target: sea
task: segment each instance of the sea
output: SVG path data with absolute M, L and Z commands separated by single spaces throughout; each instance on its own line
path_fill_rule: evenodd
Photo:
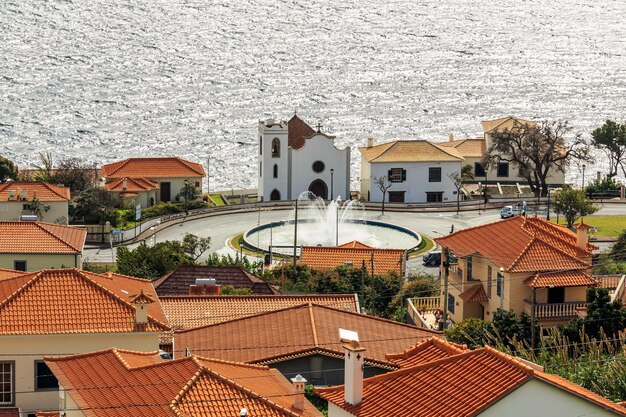
M 50 151 L 56 160 L 77 156 L 89 164 L 101 164 L 129 157 L 176 155 L 209 166 L 211 191 L 256 187 L 257 154 L 256 131 L 259 118 L 288 119 L 294 114 L 335 137 L 338 147 L 352 146 L 352 185 L 358 185 L 360 157 L 357 149 L 371 136 L 378 142 L 396 139 L 446 140 L 452 131 L 457 139 L 481 134 L 481 120 L 511 115 L 541 120 L 568 120 L 574 133 L 589 138 L 591 131 L 608 119 L 626 122 L 626 2 L 618 0 L 220 0 L 0 0 L 0 152 L 25 168 L 37 163 L 39 153 Z M 586 176 L 606 169 L 605 159 L 598 152 L 595 164 L 588 164 Z M 575 184 L 581 181 L 582 167 L 573 163 L 566 178 Z

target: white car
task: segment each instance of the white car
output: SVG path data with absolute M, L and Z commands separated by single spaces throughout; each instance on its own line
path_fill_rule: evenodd
M 515 211 L 513 207 L 509 205 L 502 208 L 500 213 L 501 219 L 505 219 L 508 218 L 515 216 Z

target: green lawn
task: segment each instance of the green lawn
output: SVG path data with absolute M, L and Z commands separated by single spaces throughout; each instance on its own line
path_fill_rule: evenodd
M 610 237 L 618 237 L 621 232 L 626 229 L 626 216 L 611 216 L 595 215 L 591 216 L 585 217 L 585 223 L 598 228 L 598 231 L 594 233 L 595 236 Z M 566 224 L 562 216 L 559 218 L 559 224 Z M 556 223 L 556 217 L 551 220 Z
M 210 194 L 210 198 L 214 201 L 217 206 L 221 206 L 225 205 L 225 203 L 221 195 L 219 194 Z

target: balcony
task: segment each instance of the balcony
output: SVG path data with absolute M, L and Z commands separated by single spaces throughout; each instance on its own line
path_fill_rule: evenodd
M 584 308 L 587 306 L 587 302 L 581 302 L 548 303 L 535 303 L 534 307 L 535 309 L 535 318 L 538 320 L 561 320 L 578 318 L 577 309 Z M 525 300 L 525 311 L 532 316 L 532 304 L 529 300 Z
M 410 319 L 416 326 L 429 329 L 433 329 L 436 327 L 437 323 L 435 316 L 435 312 L 441 309 L 440 301 L 440 297 L 420 297 L 418 298 L 411 298 L 407 299 L 407 312 Z

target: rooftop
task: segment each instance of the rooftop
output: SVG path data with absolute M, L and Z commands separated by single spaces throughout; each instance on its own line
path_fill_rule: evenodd
M 288 122 L 288 146 L 294 149 L 301 149 L 305 144 L 305 139 L 314 135 L 317 132 L 305 122 L 296 115 L 294 115 Z
M 460 161 L 464 160 L 459 151 L 452 147 L 444 147 L 437 143 L 430 142 L 425 140 L 407 140 L 405 141 L 394 141 L 369 147 L 358 147 L 364 159 L 371 163 L 398 162 Z
M 188 177 L 204 177 L 206 174 L 202 165 L 197 163 L 187 161 L 177 157 L 164 157 L 160 158 L 131 158 L 109 164 L 103 165 L 102 170 L 103 176 L 108 179 L 115 178 L 166 178 L 179 177 L 183 178 Z
M 109 349 L 104 351 L 61 357 L 45 358 L 46 362 L 63 387 L 67 389 L 78 407 L 91 417 L 231 417 L 238 416 L 241 408 L 247 408 L 250 416 L 284 417 L 321 417 L 321 413 L 305 399 L 303 411 L 293 408 L 293 387 L 277 370 L 266 367 L 228 362 L 192 356 L 176 360 L 162 361 L 157 352 L 146 353 Z
M 0 253 L 21 253 L 44 254 L 78 254 L 82 253 L 87 233 L 86 229 L 81 227 L 72 227 L 39 222 L 0 222 Z
M 97 274 L 75 269 L 53 269 L 24 274 L 0 280 L 0 335 L 65 334 L 86 333 L 133 332 L 137 331 L 160 332 L 168 330 L 167 321 L 159 303 L 155 302 L 148 305 L 148 324 L 141 326 L 135 324 L 135 308 L 131 302 L 131 297 L 143 291 L 144 295 L 156 300 L 156 295 L 150 281 L 114 274 Z
M 418 343 L 414 346 L 401 353 L 385 355 L 388 360 L 401 368 L 405 368 L 414 366 L 449 357 L 458 354 L 466 352 L 467 348 L 464 346 L 451 343 L 439 338 L 432 337 L 424 340 Z
M 310 268 L 318 270 L 331 270 L 339 266 L 349 264 L 356 268 L 360 268 L 364 265 L 367 271 L 371 272 L 373 262 L 373 265 L 375 273 L 383 273 L 394 272 L 401 275 L 404 269 L 405 255 L 405 250 L 401 249 L 375 249 L 359 242 L 353 241 L 337 247 L 333 246 L 303 246 L 301 249 L 301 257 L 300 262 L 309 266 Z
M 598 285 L 599 281 L 583 271 L 578 270 L 576 271 L 558 271 L 539 273 L 525 280 L 524 282 L 527 286 L 536 288 L 559 287 L 570 287 L 585 286 Z
M 115 191 L 132 193 L 133 192 L 139 192 L 153 190 L 159 188 L 159 184 L 147 178 L 131 178 L 126 177 L 122 178 L 117 178 L 105 184 L 105 188 L 109 191 Z
M 476 139 L 466 139 L 456 140 L 441 142 L 437 142 L 437 145 L 444 147 L 450 147 L 456 149 L 459 153 L 459 154 L 465 158 L 480 158 L 484 156 L 486 152 L 485 145 L 485 138 L 478 138 Z
M 233 361 L 265 364 L 279 362 L 291 358 L 317 353 L 330 356 L 343 357 L 342 345 L 339 339 L 339 328 L 348 329 L 358 332 L 361 342 L 368 350 L 366 360 L 389 369 L 398 367 L 387 360 L 385 354 L 401 351 L 421 340 L 440 333 L 376 317 L 313 304 L 306 304 L 297 306 L 220 323 L 176 332 L 174 345 L 176 357 L 184 354 L 183 347 L 189 347 L 192 353 Z
M 14 181 L 12 182 L 0 183 L 0 201 L 9 201 L 9 191 L 15 191 L 16 195 L 16 201 L 32 201 L 34 197 L 43 202 L 68 202 L 71 198 L 69 188 L 50 184 L 43 182 L 28 182 Z M 22 192 L 26 192 L 26 198 L 22 198 Z
M 495 130 L 500 131 L 513 128 L 517 124 L 524 124 L 532 126 L 536 126 L 538 122 L 529 120 L 518 118 L 514 116 L 508 116 L 500 118 L 491 120 L 483 121 L 481 122 L 483 129 L 485 133 L 489 133 Z

